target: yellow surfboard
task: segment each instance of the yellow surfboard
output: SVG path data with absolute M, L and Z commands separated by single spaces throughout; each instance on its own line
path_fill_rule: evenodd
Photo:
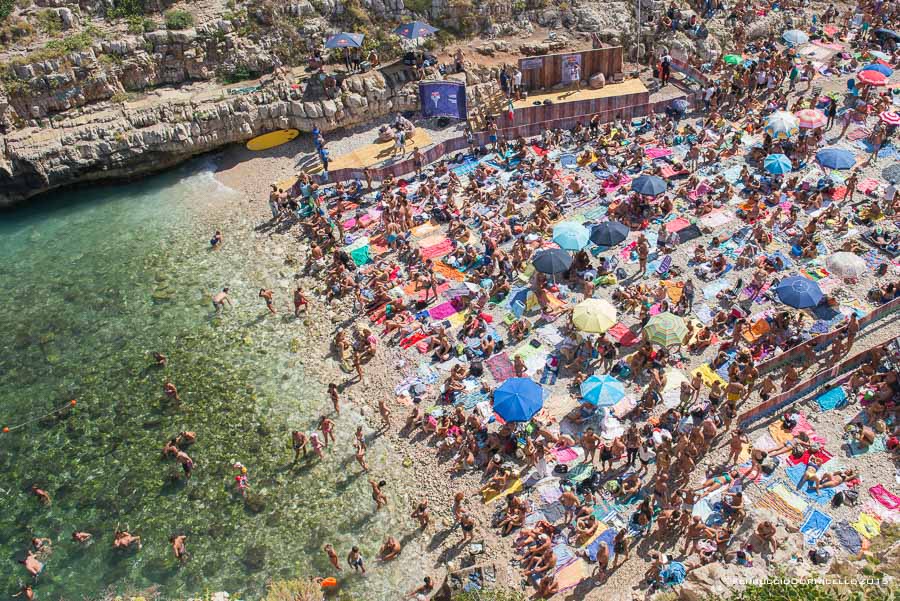
M 268 133 L 254 138 L 247 142 L 246 147 L 248 150 L 257 151 L 263 150 L 279 146 L 296 138 L 299 134 L 298 129 L 284 129 Z

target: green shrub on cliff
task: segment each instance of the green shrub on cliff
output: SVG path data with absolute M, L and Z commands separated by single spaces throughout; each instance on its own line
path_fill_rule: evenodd
M 165 24 L 167 29 L 176 30 L 188 29 L 194 25 L 194 18 L 192 14 L 183 10 L 173 9 L 165 13 Z
M 112 18 L 125 18 L 143 15 L 146 11 L 144 0 L 116 0 L 115 5 L 107 10 L 107 17 Z
M 12 12 L 15 6 L 15 0 L 0 0 L 0 23 L 6 20 Z
M 266 596 L 264 601 L 324 601 L 324 596 L 321 586 L 313 580 L 307 580 L 296 579 L 292 580 L 276 581 L 269 584 Z

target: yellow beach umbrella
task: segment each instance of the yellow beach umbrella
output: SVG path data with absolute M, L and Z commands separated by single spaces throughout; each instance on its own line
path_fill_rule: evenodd
M 616 310 L 608 301 L 601 299 L 586 299 L 576 305 L 573 311 L 572 317 L 574 325 L 581 331 L 591 333 L 604 333 L 617 323 Z

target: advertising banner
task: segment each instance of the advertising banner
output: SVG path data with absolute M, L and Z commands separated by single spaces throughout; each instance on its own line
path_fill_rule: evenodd
M 421 82 L 419 86 L 421 109 L 424 117 L 443 116 L 463 120 L 467 119 L 466 90 L 464 84 L 453 82 L 438 81 L 440 82 Z

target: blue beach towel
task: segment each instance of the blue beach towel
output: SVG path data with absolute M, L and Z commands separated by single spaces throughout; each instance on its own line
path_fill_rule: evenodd
M 833 520 L 830 516 L 814 508 L 808 515 L 801 526 L 800 530 L 804 535 L 805 542 L 809 545 L 814 545 L 818 540 L 829 528 Z
M 823 411 L 827 411 L 844 407 L 847 402 L 847 397 L 846 393 L 842 387 L 836 387 L 818 396 L 815 400 Z
M 862 542 L 860 534 L 846 521 L 842 520 L 834 525 L 832 530 L 842 547 L 851 553 L 855 555 L 860 553 L 862 548 Z
M 591 562 L 596 562 L 598 549 L 601 544 L 606 544 L 608 548 L 610 560 L 613 558 L 614 554 L 613 542 L 617 531 L 613 528 L 609 528 L 600 534 L 600 536 L 591 543 L 585 550 L 587 555 Z
M 818 491 L 815 490 L 814 484 L 806 481 L 800 491 L 809 499 L 819 504 L 825 504 L 831 501 L 836 493 L 834 487 L 827 488 L 823 488 Z M 794 466 L 788 466 L 785 470 L 788 477 L 796 489 L 799 484 L 807 467 L 807 465 L 801 463 Z

